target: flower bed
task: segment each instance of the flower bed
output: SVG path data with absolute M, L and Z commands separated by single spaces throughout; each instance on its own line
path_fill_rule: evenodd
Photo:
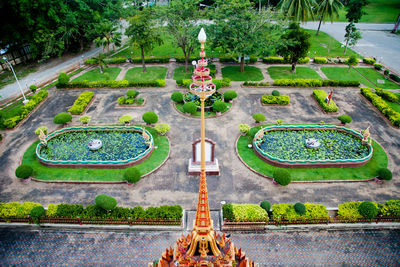
M 326 92 L 323 90 L 314 90 L 313 92 L 313 96 L 317 101 L 321 107 L 325 112 L 332 113 L 338 112 L 339 109 L 332 99 L 331 100 L 329 104 L 328 106 L 328 104 L 325 100 L 328 96 Z
M 259 157 L 268 163 L 276 166 L 288 168 L 297 168 L 301 167 L 305 168 L 328 167 L 350 167 L 361 166 L 365 164 L 371 159 L 373 151 L 372 146 L 363 144 L 361 135 L 353 130 L 337 126 L 303 126 L 285 125 L 283 126 L 271 126 L 261 129 L 255 136 L 253 140 L 253 150 Z M 320 143 L 319 148 L 307 148 L 304 142 L 308 139 L 317 139 Z
M 119 126 L 90 126 L 88 127 L 75 127 L 65 128 L 54 132 L 47 136 L 47 147 L 40 142 L 36 149 L 36 155 L 41 163 L 45 165 L 54 167 L 91 168 L 122 168 L 136 164 L 144 160 L 149 157 L 153 149 L 154 143 L 152 136 L 147 130 L 144 130 L 150 139 L 146 141 L 142 134 L 144 129 L 133 126 L 129 127 Z M 88 143 L 96 139 L 102 140 L 103 147 L 96 151 L 89 150 Z
M 82 113 L 90 102 L 94 96 L 94 93 L 90 91 L 88 91 L 81 94 L 74 103 L 72 107 L 69 109 L 68 110 L 71 114 L 76 115 L 78 115 Z

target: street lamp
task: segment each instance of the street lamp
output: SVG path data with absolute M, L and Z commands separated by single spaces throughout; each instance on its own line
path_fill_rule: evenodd
M 6 57 L 3 57 L 3 60 L 7 63 L 8 63 L 13 73 L 18 85 L 20 90 L 22 94 L 24 99 L 23 103 L 24 105 L 28 102 L 30 101 L 28 100 L 27 100 L 25 96 L 23 91 L 19 82 L 12 66 L 9 61 L 8 61 Z

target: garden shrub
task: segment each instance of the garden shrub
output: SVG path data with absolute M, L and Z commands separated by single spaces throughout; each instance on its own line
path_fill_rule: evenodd
M 131 218 L 135 220 L 141 219 L 144 218 L 145 214 L 145 210 L 141 206 L 137 206 L 130 209 L 131 214 Z
M 177 103 L 182 103 L 183 101 L 183 94 L 180 92 L 173 92 L 171 96 L 171 100 Z
M 141 174 L 139 170 L 135 167 L 131 167 L 127 168 L 124 174 L 124 176 L 125 180 L 129 183 L 134 183 L 138 182 L 141 178 Z
M 325 57 L 314 57 L 314 58 L 313 62 L 317 64 L 327 64 L 327 58 Z
M 295 212 L 301 215 L 304 215 L 306 211 L 306 208 L 304 204 L 300 202 L 298 202 L 294 204 L 294 208 Z
M 223 214 L 223 218 L 231 221 L 234 219 L 233 210 L 233 205 L 231 204 L 224 204 L 222 207 Z
M 378 211 L 377 207 L 373 203 L 366 201 L 365 201 L 361 203 L 358 208 L 359 213 L 365 218 L 370 219 L 372 219 L 376 217 L 378 213 Z
M 85 64 L 88 65 L 97 65 L 97 59 L 95 58 L 90 58 L 86 60 L 85 59 Z
M 108 58 L 104 60 L 106 64 L 115 64 L 126 63 L 127 58 L 125 57 L 111 57 L 113 58 Z
M 73 105 L 70 109 L 68 109 L 69 112 L 74 115 L 77 115 L 81 114 L 90 102 L 94 96 L 94 93 L 90 91 L 86 91 L 81 94 L 80 95 L 76 100 Z
M 375 91 L 376 94 L 381 97 L 391 102 L 396 103 L 400 101 L 400 100 L 399 96 L 390 91 L 381 89 L 382 88 L 376 88 Z
M 20 210 L 21 206 L 21 204 L 17 202 L 11 202 L 7 203 L 0 203 L 0 217 L 17 217 L 18 215 L 18 210 Z
M 58 77 L 58 84 L 61 85 L 67 85 L 70 79 L 70 78 L 65 72 L 61 72 Z
M 323 81 L 322 80 L 314 79 L 275 79 L 274 81 L 274 85 L 277 86 L 283 86 L 302 87 L 320 87 L 323 85 Z
M 234 99 L 238 96 L 237 92 L 233 90 L 227 90 L 224 94 L 224 99 L 226 102 Z
M 128 98 L 135 98 L 138 94 L 139 96 L 139 92 L 135 90 L 128 90 L 126 94 Z
M 116 208 L 112 210 L 108 215 L 107 213 L 107 217 L 111 218 L 126 219 L 130 217 L 131 217 L 131 215 L 130 208 L 122 207 L 116 207 Z
M 170 57 L 168 56 L 151 56 L 149 57 L 145 57 L 145 63 L 168 63 L 170 61 Z M 140 57 L 133 57 L 135 58 L 131 58 L 132 63 L 142 63 L 142 58 Z
M 46 135 L 47 135 L 48 127 L 44 126 L 41 126 L 37 128 L 34 133 L 37 135 L 40 135 L 40 130 L 42 130 L 42 132 Z
M 30 85 L 30 87 L 29 87 L 31 92 L 34 93 L 36 92 L 37 88 L 37 86 L 35 85 Z
M 29 178 L 33 173 L 33 168 L 29 165 L 19 165 L 15 171 L 16 178 L 17 177 L 23 179 Z
M 339 109 L 332 99 L 331 100 L 329 106 L 328 104 L 325 100 L 328 96 L 326 92 L 323 90 L 314 90 L 313 93 L 314 98 L 315 98 L 322 108 L 327 112 L 338 112 Z
M 392 180 L 392 173 L 389 169 L 385 168 L 381 168 L 378 170 L 378 174 L 377 178 L 381 180 Z
M 271 94 L 273 95 L 271 96 L 280 96 L 280 92 L 277 90 L 273 90 Z
M 248 124 L 240 124 L 239 127 L 239 131 L 243 133 L 247 134 L 251 128 Z
M 219 61 L 222 63 L 238 63 L 238 56 L 226 55 L 221 55 L 223 56 L 219 56 Z M 253 63 L 257 62 L 258 58 L 257 56 L 251 56 L 250 55 L 249 60 L 245 60 L 245 62 Z
M 350 68 L 350 66 L 354 66 L 358 65 L 359 60 L 358 59 L 355 55 L 354 55 L 350 56 L 350 57 L 346 59 L 345 64 L 349 65 Z
M 161 123 L 157 124 L 154 128 L 159 134 L 163 134 L 167 133 L 170 129 L 170 125 L 165 123 Z
M 260 113 L 256 113 L 252 115 L 252 116 L 256 123 L 264 122 L 266 119 L 265 115 L 264 115 Z
M 267 86 L 269 85 L 268 82 L 254 82 L 246 81 L 242 84 L 245 86 Z
M 375 59 L 371 58 L 363 58 L 363 62 L 366 64 L 374 65 L 374 63 L 376 63 Z
M 57 88 L 102 88 L 106 87 L 115 88 L 138 87 L 164 87 L 165 85 L 165 80 L 142 81 L 135 81 L 119 80 L 117 81 L 113 80 L 91 81 L 93 82 L 88 81 L 84 80 L 86 81 L 73 81 L 66 84 L 57 84 Z
M 260 222 L 268 220 L 268 212 L 258 205 L 254 204 L 226 204 L 224 205 L 223 206 L 223 217 L 227 219 L 227 220 L 231 220 L 237 222 Z
M 272 207 L 272 218 L 275 220 L 286 220 L 290 221 L 301 220 L 325 220 L 329 219 L 328 211 L 324 205 L 319 204 L 305 203 L 304 205 L 305 209 L 305 213 L 301 214 L 297 213 L 295 209 L 295 205 L 291 204 L 274 204 Z
M 266 105 L 267 104 L 272 104 L 287 105 L 290 103 L 290 99 L 288 95 L 272 96 L 274 95 L 263 95 L 262 98 L 262 103 Z
M 266 201 L 262 201 L 260 204 L 260 207 L 264 209 L 265 211 L 269 212 L 271 208 L 271 206 L 270 202 Z
M 158 117 L 156 113 L 152 112 L 147 112 L 142 115 L 142 117 L 143 121 L 148 124 L 152 124 L 157 123 L 158 119 Z
M 58 114 L 54 117 L 53 122 L 56 124 L 65 124 L 71 121 L 72 119 L 72 118 L 71 114 L 70 114 L 63 112 Z
M 397 82 L 400 82 L 400 77 L 392 73 L 390 73 L 389 76 L 391 79 Z
M 349 202 L 343 203 L 338 205 L 338 211 L 337 216 L 339 219 L 346 220 L 355 221 L 362 218 L 363 216 L 360 214 L 358 209 L 360 205 L 363 202 L 359 201 L 357 202 Z
M 84 208 L 83 205 L 79 204 L 58 204 L 56 210 L 55 217 L 66 218 L 72 218 L 81 217 L 84 212 Z
M 185 57 L 183 56 L 175 56 L 176 62 L 179 63 L 185 63 Z M 195 56 L 191 56 L 188 58 L 188 62 L 190 65 L 193 60 L 197 60 L 197 57 Z
M 387 69 L 384 70 L 384 75 L 387 76 L 389 75 L 389 70 Z
M 91 118 L 91 116 L 85 115 L 86 116 L 81 116 L 80 119 L 79 119 L 82 124 L 88 124 L 90 122 Z
M 46 212 L 46 217 L 56 217 L 57 213 L 57 209 L 58 205 L 53 204 L 49 204 L 47 209 Z
M 35 207 L 31 210 L 30 215 L 35 223 L 39 223 L 39 219 L 45 215 L 45 210 L 42 206 L 39 206 Z
M 350 81 L 332 80 L 323 80 L 322 82 L 322 86 L 337 87 L 356 87 L 360 86 L 360 82 L 358 81 Z
M 212 81 L 216 86 L 216 90 L 217 90 L 223 87 L 229 87 L 231 83 L 231 80 L 228 78 L 224 78 L 222 79 L 213 79 Z M 190 79 L 191 83 L 193 82 Z
M 269 57 L 265 57 L 263 58 L 263 62 L 269 64 L 279 63 L 283 63 L 287 64 L 290 63 L 289 60 L 286 59 L 282 57 L 278 56 L 271 56 Z M 309 62 L 310 60 L 309 56 L 304 58 L 300 58 L 298 61 L 298 64 L 305 64 Z
M 291 180 L 290 174 L 287 170 L 283 169 L 276 169 L 273 174 L 273 178 L 275 182 L 282 186 L 286 186 L 290 184 Z
M 219 100 L 215 101 L 212 105 L 213 111 L 216 112 L 220 112 L 222 113 L 226 111 L 227 109 L 227 104 L 222 101 Z
M 380 208 L 379 212 L 384 216 L 400 216 L 400 200 L 389 200 L 384 203 L 384 205 Z
M 114 198 L 104 194 L 99 194 L 101 195 L 96 196 L 95 201 L 96 206 L 97 206 L 107 211 L 113 210 L 116 206 L 117 205 L 117 201 Z
M 373 65 L 376 70 L 381 71 L 383 67 L 383 65 L 379 63 L 374 63 Z
M 133 118 L 132 116 L 128 115 L 125 115 L 121 116 L 119 120 L 120 122 L 120 123 L 124 124 L 128 124 Z
M 352 118 L 348 115 L 340 115 L 339 117 L 338 115 L 338 120 L 341 121 L 341 122 L 344 126 L 346 123 L 350 123 L 352 122 Z
M 193 114 L 197 111 L 197 107 L 195 103 L 191 102 L 187 102 L 183 105 L 183 109 L 185 113 Z

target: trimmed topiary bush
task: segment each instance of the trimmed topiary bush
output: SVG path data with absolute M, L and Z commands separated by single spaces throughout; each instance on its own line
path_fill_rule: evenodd
M 37 206 L 35 207 L 30 211 L 30 215 L 35 223 L 37 224 L 39 223 L 39 219 L 45 215 L 45 209 L 41 206 Z
M 389 169 L 385 168 L 382 168 L 378 170 L 378 174 L 377 178 L 381 180 L 391 180 L 392 178 L 392 173 Z
M 378 210 L 376 206 L 372 203 L 368 201 L 363 201 L 358 208 L 359 213 L 365 218 L 370 219 L 372 219 L 376 217 L 378 213 Z
M 163 135 L 163 134 L 167 133 L 170 129 L 170 125 L 165 123 L 159 123 L 161 124 L 157 124 L 154 128 L 158 133 Z
M 389 74 L 389 70 L 387 69 L 384 70 L 384 75 L 388 76 Z
M 197 111 L 197 107 L 195 103 L 191 102 L 187 102 L 183 105 L 183 109 L 185 113 L 193 114 Z
M 31 166 L 29 165 L 20 165 L 15 171 L 16 178 L 17 177 L 23 179 L 29 178 L 33 173 L 33 170 Z
M 383 66 L 382 64 L 378 63 L 374 63 L 373 65 L 375 69 L 379 71 L 382 70 Z
M 29 87 L 31 92 L 34 93 L 36 92 L 37 88 L 37 86 L 36 85 L 32 85 Z
M 286 170 L 282 169 L 278 169 L 274 171 L 273 176 L 274 181 L 280 185 L 285 186 L 289 184 L 290 184 L 291 180 L 290 173 Z
M 68 113 L 64 112 L 58 114 L 54 117 L 53 122 L 56 124 L 62 124 L 62 125 L 67 123 L 71 121 L 72 119 L 72 115 Z
M 224 101 L 228 102 L 229 101 L 235 99 L 238 95 L 236 91 L 232 90 L 227 90 L 224 94 Z
M 141 174 L 139 170 L 135 167 L 129 167 L 131 168 L 127 168 L 125 174 L 124 172 L 124 177 L 127 182 L 130 183 L 134 183 L 138 182 L 141 178 Z
M 79 119 L 82 124 L 88 124 L 90 122 L 91 118 L 91 116 L 86 115 L 81 117 L 79 118 L 81 119 Z
M 239 127 L 239 131 L 244 134 L 247 134 L 251 128 L 248 124 L 240 124 Z
M 271 208 L 271 206 L 270 202 L 266 201 L 262 201 L 260 204 L 260 205 L 265 211 L 269 212 Z
M 41 134 L 40 133 L 40 131 L 41 129 L 46 136 L 48 130 L 48 127 L 45 126 L 41 126 L 37 128 L 34 133 L 37 135 Z
M 256 113 L 252 115 L 252 116 L 256 123 L 259 123 L 265 121 L 266 119 L 265 115 L 264 115 L 260 113 Z
M 124 124 L 128 124 L 133 118 L 132 116 L 128 115 L 125 115 L 121 116 L 119 120 L 120 122 L 120 123 Z
M 272 93 L 273 96 L 280 96 L 280 92 L 277 90 L 273 90 Z
M 352 122 L 352 118 L 348 115 L 339 115 L 337 119 L 344 125 L 347 123 L 351 123 Z
M 215 101 L 212 106 L 214 112 L 220 112 L 222 113 L 226 111 L 227 110 L 227 106 L 224 102 L 217 100 L 219 101 Z
M 142 117 L 143 121 L 147 123 L 148 124 L 152 124 L 157 123 L 158 119 L 157 113 L 156 115 L 154 112 L 147 112 L 145 113 L 144 113 Z
M 182 103 L 183 101 L 183 94 L 180 92 L 173 92 L 171 96 L 171 100 L 177 103 Z
M 128 90 L 127 93 L 126 92 L 128 98 L 135 98 L 138 94 L 139 96 L 139 92 L 135 90 Z
M 68 83 L 70 79 L 70 77 L 66 74 L 67 73 L 61 72 L 58 77 L 58 84 L 60 85 L 64 85 L 68 84 Z
M 301 215 L 305 214 L 306 212 L 306 208 L 304 204 L 300 202 L 298 202 L 294 204 L 294 208 L 296 212 L 297 213 Z
M 112 197 L 108 196 L 104 194 L 99 194 L 101 195 L 96 196 L 95 201 L 96 206 L 97 206 L 107 211 L 113 210 L 116 206 L 117 205 L 117 201 Z

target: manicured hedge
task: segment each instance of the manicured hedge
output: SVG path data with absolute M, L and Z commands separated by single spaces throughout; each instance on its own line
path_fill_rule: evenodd
M 166 56 L 159 56 L 157 57 L 145 57 L 145 63 L 168 63 L 170 59 L 170 57 Z M 142 58 L 140 57 L 135 57 L 130 60 L 134 63 L 141 64 L 142 62 Z
M 317 64 L 327 64 L 327 58 L 325 57 L 314 57 L 313 62 Z
M 41 90 L 31 98 L 27 104 L 22 107 L 17 115 L 13 117 L 6 119 L 3 123 L 6 129 L 11 129 L 13 128 L 21 121 L 38 105 L 48 96 L 48 91 L 44 90 Z
M 368 64 L 373 65 L 376 61 L 372 58 L 363 58 L 363 62 L 366 64 Z
M 323 90 L 314 90 L 313 93 L 314 98 L 315 98 L 323 109 L 327 112 L 338 112 L 339 109 L 332 99 L 331 100 L 329 106 L 325 101 L 326 97 L 328 97 L 327 93 Z
M 78 115 L 81 114 L 90 102 L 94 96 L 94 93 L 90 91 L 85 91 L 87 92 L 83 92 L 76 100 L 73 105 L 70 109 L 68 109 L 69 112 L 74 115 Z
M 271 56 L 269 57 L 265 57 L 263 58 L 263 62 L 269 64 L 279 63 L 282 64 L 286 64 L 290 63 L 289 61 L 284 59 L 283 57 L 277 56 Z M 310 60 L 310 58 L 308 57 L 303 58 L 299 59 L 298 64 L 305 64 L 309 62 Z
M 290 99 L 288 95 L 282 95 L 278 96 L 268 95 L 263 95 L 262 98 L 262 103 L 265 104 L 275 104 L 284 105 L 288 105 L 290 101 Z
M 330 80 L 323 80 L 323 85 L 321 86 L 338 87 L 342 87 L 340 86 L 347 87 L 358 87 L 360 86 L 360 82 L 358 81 L 348 81 Z
M 358 220 L 363 218 L 359 211 L 359 207 L 363 202 L 364 201 L 360 201 L 356 202 L 348 202 L 340 204 L 339 203 L 337 216 L 339 220 L 340 219 L 354 221 Z M 377 207 L 378 207 L 378 203 L 372 203 Z
M 243 84 L 243 86 L 267 86 L 269 85 L 268 82 L 253 82 L 245 81 Z
M 321 86 L 338 87 L 342 86 L 345 87 L 357 87 L 360 85 L 360 81 L 347 81 L 329 80 L 307 79 L 275 79 L 274 81 L 274 85 L 277 86 L 282 86 L 303 87 L 323 87 Z
M 382 64 L 378 63 L 374 63 L 373 65 L 375 69 L 379 71 L 382 70 L 383 66 Z
M 302 215 L 296 212 L 293 204 L 274 204 L 272 207 L 272 219 L 277 220 L 286 220 L 290 221 L 299 220 L 316 220 L 329 219 L 328 211 L 327 211 L 325 206 L 320 204 L 305 203 L 304 205 L 306 209 L 305 213 Z
M 219 57 L 219 61 L 222 63 L 239 63 L 238 58 L 238 56 L 234 56 L 226 55 L 225 56 L 221 56 Z M 258 61 L 258 57 L 256 56 L 250 56 L 249 60 L 244 60 L 247 62 L 254 63 Z
M 382 112 L 382 114 L 388 118 L 391 123 L 395 126 L 400 127 L 400 113 L 392 109 L 381 97 L 376 94 L 372 92 L 372 89 L 366 87 L 362 87 L 360 90 L 362 95 L 364 95 L 378 110 Z
M 389 76 L 391 79 L 397 82 L 400 82 L 400 77 L 392 73 L 390 73 Z
M 96 81 L 92 82 L 86 81 L 74 81 L 70 82 L 67 84 L 56 84 L 57 88 L 96 88 L 109 87 L 113 88 L 136 87 L 164 87 L 165 85 L 165 80 L 143 81 L 134 81 L 121 80 L 117 81 Z
M 42 205 L 38 203 L 28 202 L 21 204 L 17 202 L 12 202 L 8 203 L 0 203 L 0 217 L 21 217 L 26 218 L 34 207 L 40 206 Z
M 395 103 L 400 101 L 400 100 L 399 96 L 398 96 L 392 92 L 387 90 L 379 89 L 381 88 L 376 88 L 375 91 L 376 94 L 384 99 L 388 101 L 393 102 Z
M 379 211 L 381 215 L 386 216 L 400 216 L 400 200 L 389 200 L 384 203 L 384 204 L 380 209 Z
M 245 221 L 255 222 L 260 221 L 260 222 L 269 220 L 268 219 L 268 214 L 263 208 L 258 205 L 252 204 L 225 204 L 222 206 L 223 212 L 223 218 L 231 221 L 240 222 L 247 222 Z
M 185 57 L 183 56 L 176 56 L 175 59 L 177 63 L 185 63 Z M 196 56 L 190 56 L 188 60 L 188 62 L 191 66 L 191 62 L 194 60 L 196 60 L 199 58 Z
M 212 81 L 216 86 L 216 88 L 217 90 L 223 87 L 229 87 L 231 83 L 231 80 L 228 78 L 224 78 L 222 79 L 212 79 Z M 176 81 L 177 86 L 182 86 L 188 88 L 189 88 L 191 83 L 193 83 L 192 79 L 185 79 L 181 80 L 176 80 Z

